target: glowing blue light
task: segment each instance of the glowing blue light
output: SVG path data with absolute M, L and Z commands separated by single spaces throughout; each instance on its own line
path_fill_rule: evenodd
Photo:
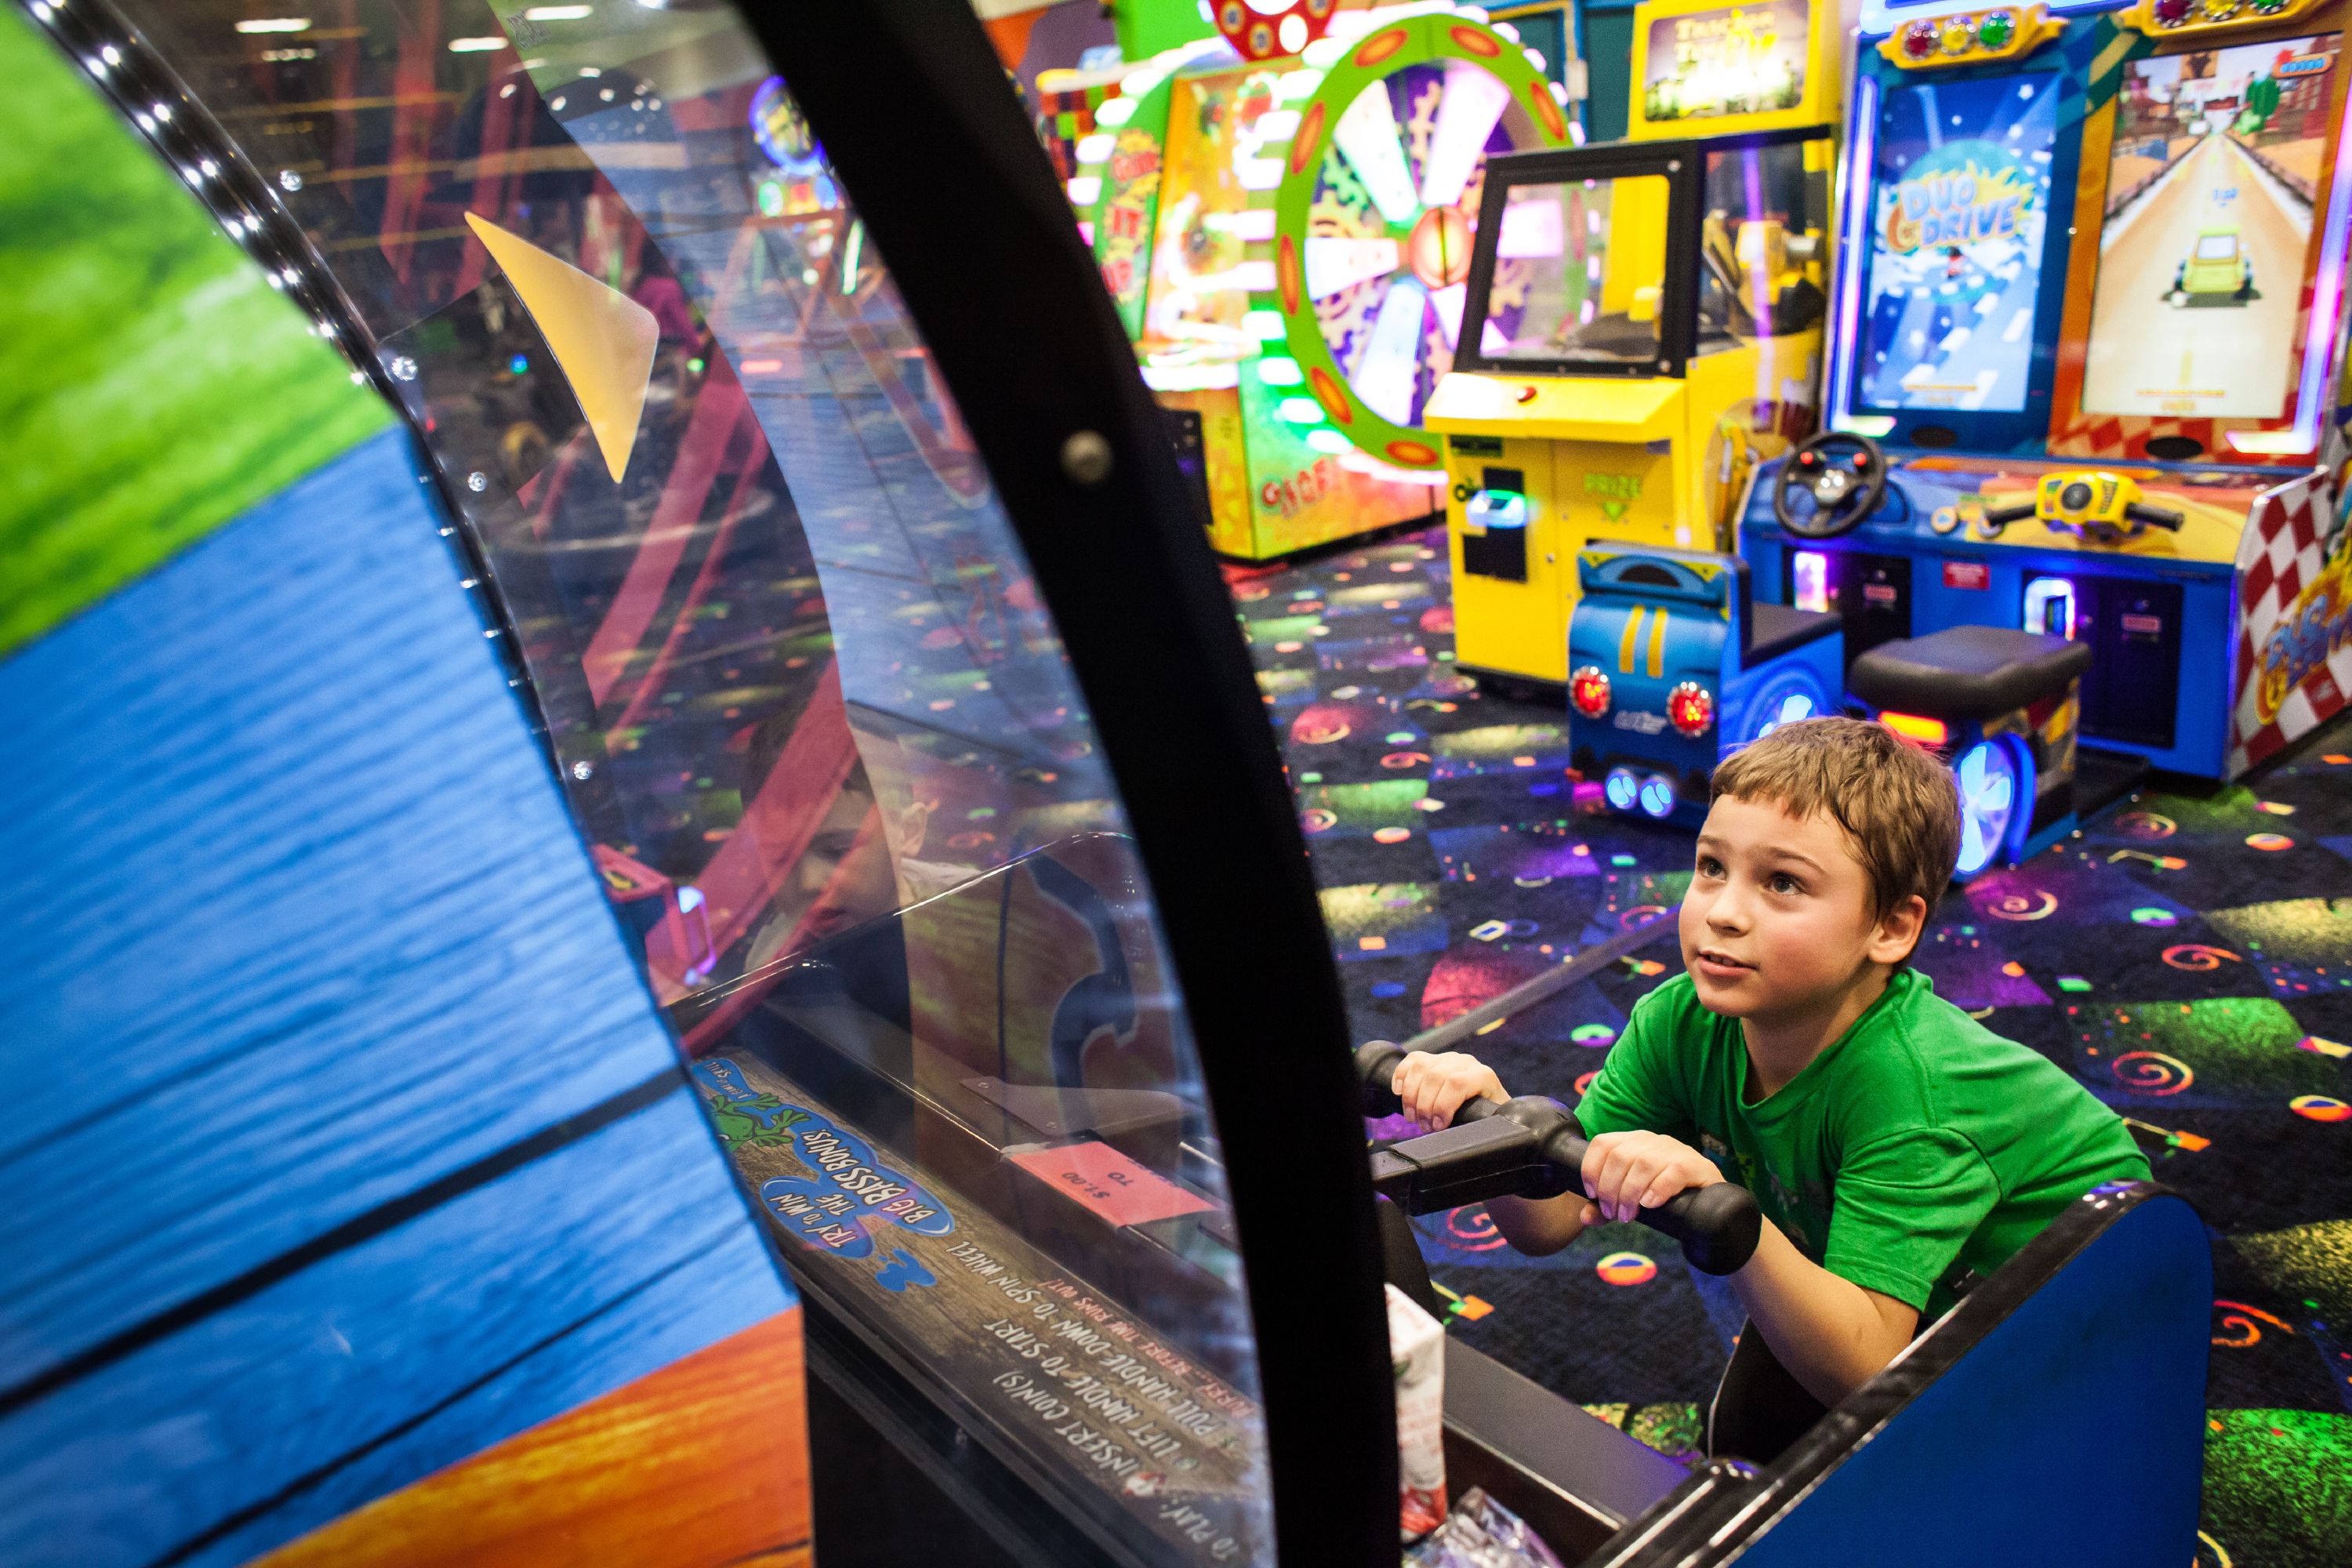
M 1612 770 L 1607 774 L 1604 784 L 1604 794 L 1610 805 L 1619 811 L 1630 811 L 1634 807 L 1639 784 L 1637 778 L 1630 769 L 1621 767 Z
M 509 359 L 509 367 L 511 374 L 519 376 L 527 373 L 529 369 L 529 362 L 527 356 L 518 353 Z
M 1996 741 L 1982 741 L 1966 752 L 1954 770 L 1960 798 L 1963 833 L 1956 873 L 1966 877 L 1984 868 L 2000 849 L 2008 834 L 2017 794 L 2017 769 L 2007 747 Z
M 1812 697 L 1803 692 L 1790 693 L 1781 700 L 1772 717 L 1759 729 L 1758 738 L 1768 735 L 1781 725 L 1811 717 L 1814 712 L 1814 702 Z
M 1664 818 L 1671 814 L 1675 805 L 1675 790 L 1672 782 L 1663 775 L 1654 774 L 1642 781 L 1639 793 L 1639 799 L 1642 809 L 1654 818 Z

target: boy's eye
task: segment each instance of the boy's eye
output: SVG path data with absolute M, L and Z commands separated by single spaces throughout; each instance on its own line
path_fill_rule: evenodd
M 1711 857 L 1703 855 L 1697 858 L 1696 868 L 1698 875 L 1710 879 L 1716 879 L 1721 877 L 1723 873 L 1720 862 Z
M 1792 896 L 1802 891 L 1802 885 L 1792 876 L 1785 872 L 1772 874 L 1767 885 L 1774 893 L 1785 896 Z

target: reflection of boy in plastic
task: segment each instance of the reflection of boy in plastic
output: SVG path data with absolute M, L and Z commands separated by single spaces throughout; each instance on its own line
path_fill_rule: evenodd
M 760 924 L 743 956 L 746 972 L 814 945 L 895 908 L 891 862 L 868 783 L 855 764 L 795 859 L 774 868 Z
M 853 733 L 875 800 L 891 862 L 898 905 L 902 908 L 943 892 L 977 874 L 973 867 L 922 857 L 930 840 L 929 823 L 940 804 L 934 782 L 922 776 L 932 762 L 895 738 L 874 730 L 853 726 Z
M 760 925 L 744 955 L 744 968 L 754 969 L 949 889 L 974 875 L 971 868 L 920 858 L 929 837 L 929 816 L 937 808 L 936 791 L 923 787 L 918 773 L 929 762 L 893 736 L 853 723 L 850 733 L 856 752 L 835 796 L 793 862 L 775 868 Z M 748 745 L 742 789 L 747 802 L 758 799 L 803 715 L 797 711 L 757 728 Z

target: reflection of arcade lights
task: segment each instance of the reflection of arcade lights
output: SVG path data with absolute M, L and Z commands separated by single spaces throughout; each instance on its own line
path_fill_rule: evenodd
M 1829 555 L 1823 552 L 1800 551 L 1792 553 L 1791 569 L 1794 589 L 1793 603 L 1796 609 L 1814 613 L 1826 613 L 1831 609 L 1829 584 Z
M 2074 585 L 2067 578 L 2042 577 L 2031 580 L 2026 587 L 2022 620 L 2023 629 L 2072 641 L 2076 632 L 2076 600 Z

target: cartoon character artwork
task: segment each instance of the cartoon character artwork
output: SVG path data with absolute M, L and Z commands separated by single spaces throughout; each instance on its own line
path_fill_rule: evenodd
M 2264 723 L 2274 721 L 2291 693 L 2310 681 L 2326 689 L 2315 694 L 2315 704 L 2332 711 L 2344 701 L 2340 688 L 2328 668 L 2352 648 L 2352 534 L 2339 519 L 2326 545 L 2326 563 L 2318 577 L 2307 584 L 2282 615 L 2259 651 L 2260 675 L 2255 695 L 2257 717 Z
M 863 1258 L 876 1251 L 876 1233 L 895 1227 L 926 1237 L 946 1236 L 955 1229 L 954 1216 L 938 1198 L 906 1174 L 878 1158 L 864 1139 L 813 1109 L 786 1104 L 777 1093 L 756 1090 L 734 1061 L 716 1057 L 695 1064 L 693 1077 L 730 1152 L 747 1144 L 766 1144 L 788 1152 L 806 1174 L 772 1177 L 759 1185 L 758 1199 L 785 1234 L 806 1245 L 844 1258 Z M 893 1290 L 927 1283 L 928 1268 L 900 1249 L 884 1266 Z

